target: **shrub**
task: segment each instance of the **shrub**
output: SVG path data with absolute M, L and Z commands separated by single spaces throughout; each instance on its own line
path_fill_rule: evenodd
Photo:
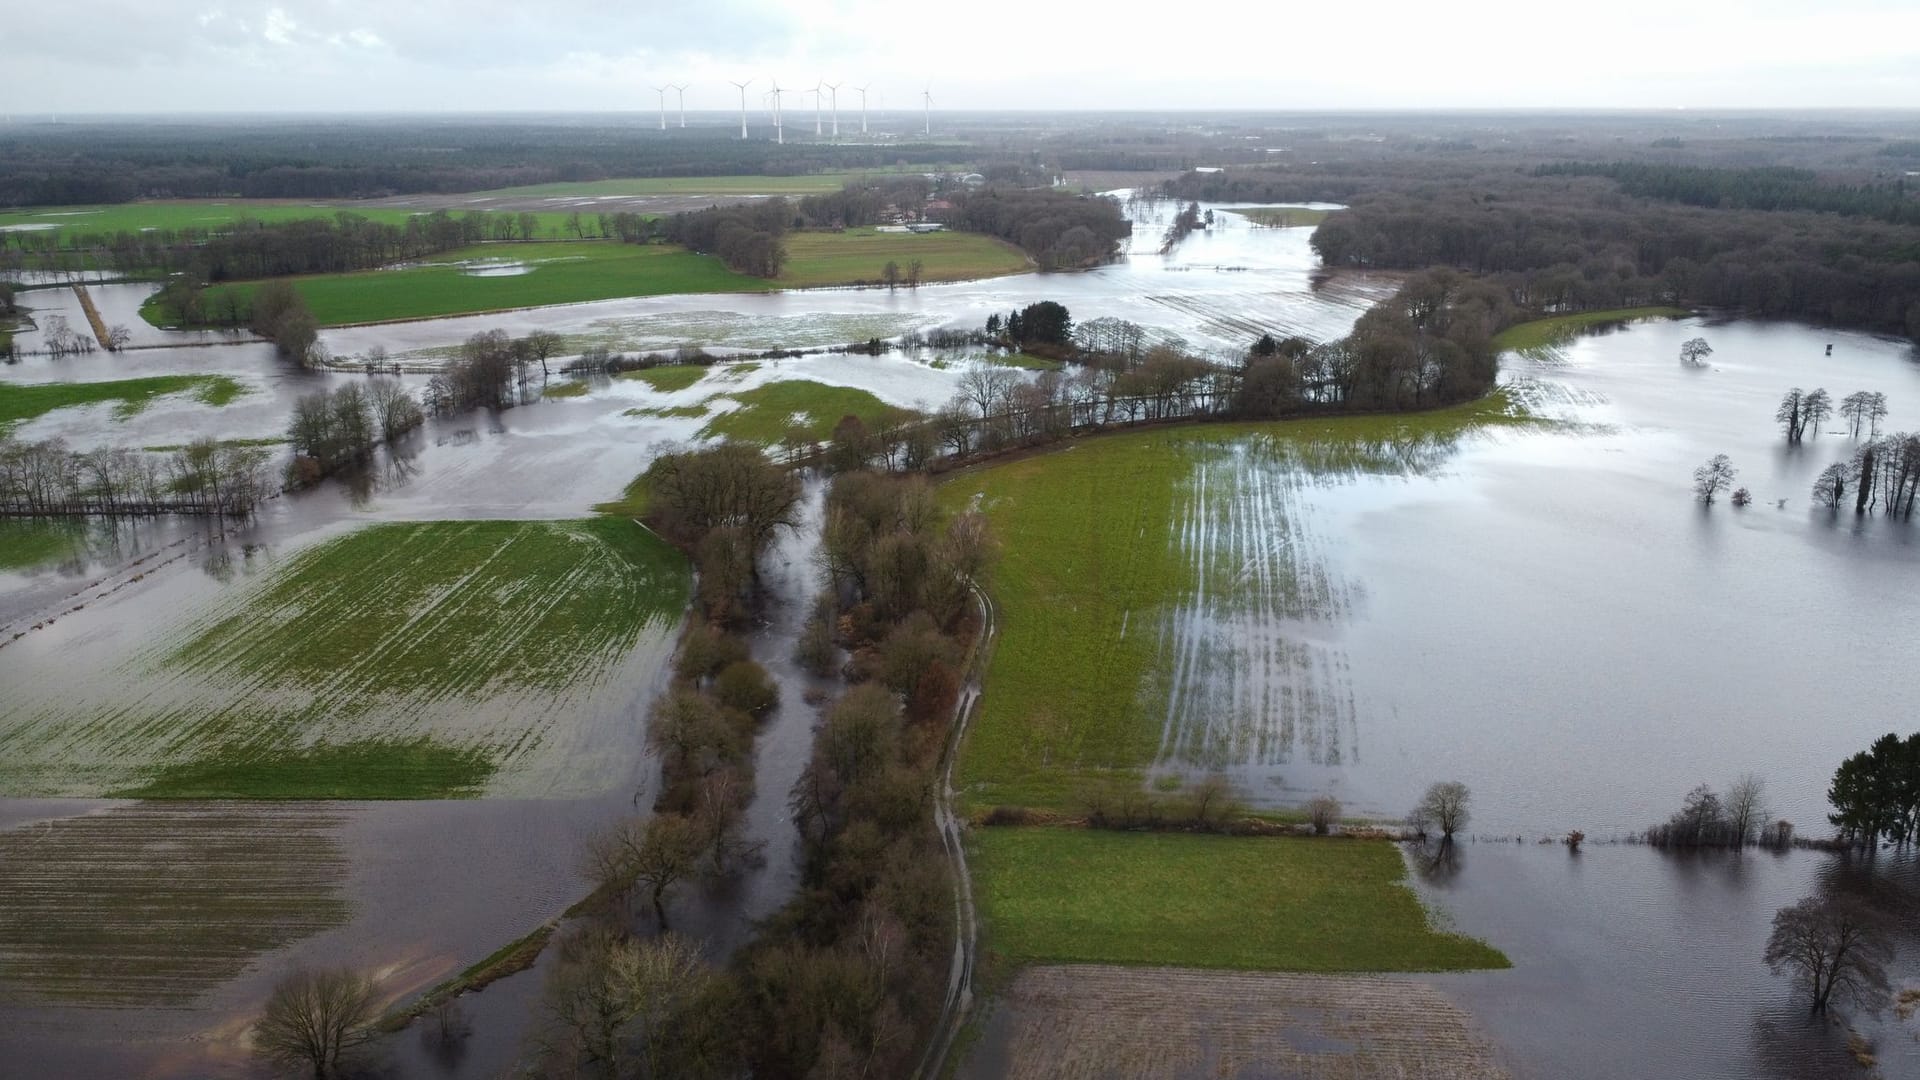
M 1309 801 L 1307 805 L 1308 816 L 1313 828 L 1315 835 L 1327 835 L 1342 816 L 1342 804 L 1335 798 L 1329 795 L 1320 795 Z
M 729 664 L 715 677 L 712 694 L 725 706 L 760 718 L 778 704 L 778 687 L 760 665 L 750 660 L 740 660 Z

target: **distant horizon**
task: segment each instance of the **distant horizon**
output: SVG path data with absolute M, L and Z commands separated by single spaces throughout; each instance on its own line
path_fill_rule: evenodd
M 1833 105 L 1805 106 L 1326 106 L 1222 107 L 1192 105 L 1096 108 L 1080 106 L 984 106 L 932 107 L 933 116 L 1045 115 L 1299 117 L 1383 116 L 1584 116 L 1669 117 L 1687 115 L 1761 117 L 1826 116 L 1835 114 L 1920 116 L 1920 105 Z M 250 110 L 183 109 L 136 112 L 89 109 L 66 111 L 19 111 L 0 115 L 0 126 L 48 125 L 68 118 L 143 120 L 167 119 L 374 118 L 411 118 L 657 117 L 657 106 L 613 108 L 509 107 L 478 109 L 316 109 L 294 108 Z M 739 108 L 707 107 L 687 107 L 686 117 L 717 118 L 720 123 L 739 116 Z M 868 107 L 868 115 L 921 116 L 920 106 Z M 787 105 L 790 126 L 799 127 L 801 110 L 810 117 L 814 108 Z M 749 105 L 749 123 L 768 114 L 766 105 Z M 678 106 L 668 105 L 668 131 L 677 130 Z M 841 123 L 860 109 L 840 108 Z

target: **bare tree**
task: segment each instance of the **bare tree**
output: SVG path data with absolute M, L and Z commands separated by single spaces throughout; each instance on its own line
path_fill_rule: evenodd
M 1776 975 L 1788 975 L 1798 990 L 1808 995 L 1811 1013 L 1823 1013 L 1837 996 L 1873 1011 L 1888 997 L 1889 987 L 1884 965 L 1893 954 L 1880 917 L 1862 902 L 1843 896 L 1810 897 L 1778 911 L 1762 958 Z
M 1848 424 L 1851 437 L 1858 438 L 1862 427 L 1866 422 L 1871 401 L 1874 396 L 1873 392 L 1859 391 L 1848 395 L 1843 399 L 1839 407 L 1840 416 Z
M 882 280 L 890 292 L 898 288 L 901 277 L 901 269 L 897 261 L 889 261 L 884 265 L 882 273 Z
M 1704 365 L 1705 358 L 1712 354 L 1713 350 L 1707 341 L 1701 337 L 1693 337 L 1682 344 L 1680 352 L 1680 357 L 1683 363 L 1694 366 Z
M 1694 493 L 1704 504 L 1711 505 L 1718 493 L 1730 487 L 1737 473 L 1726 454 L 1717 454 L 1694 472 Z
M 706 829 L 692 817 L 678 814 L 660 814 L 649 819 L 630 848 L 629 863 L 635 882 L 646 890 L 659 927 L 663 933 L 669 928 L 665 902 L 670 890 L 695 873 L 700 859 L 707 849 Z
M 1805 430 L 1805 411 L 1806 393 L 1800 387 L 1793 387 L 1785 394 L 1776 410 L 1775 420 L 1781 424 L 1788 443 L 1800 443 Z
M 1764 796 L 1764 781 L 1752 772 L 1739 776 L 1728 789 L 1723 805 L 1727 826 L 1736 847 L 1743 847 L 1752 840 L 1769 815 Z
M 253 1027 L 253 1042 L 256 1052 L 270 1061 L 287 1068 L 311 1068 L 314 1080 L 327 1080 L 338 1075 L 343 1063 L 354 1050 L 371 1039 L 378 1010 L 376 989 L 371 979 L 362 973 L 345 969 L 296 971 L 276 983 L 268 999 L 263 1017 Z
M 1213 773 L 1192 788 L 1191 798 L 1194 823 L 1203 829 L 1211 829 L 1231 815 L 1235 808 L 1232 784 L 1225 775 Z
M 1470 817 L 1468 807 L 1470 792 L 1465 784 L 1455 781 L 1435 782 L 1428 789 L 1414 809 L 1409 819 L 1416 829 L 1423 834 L 1431 828 L 1438 828 L 1444 840 L 1451 840 L 1455 833 L 1466 825 Z
M 1832 416 L 1833 408 L 1830 396 L 1823 388 L 1817 388 L 1807 394 L 1803 402 L 1804 427 L 1812 434 L 1817 435 L 1822 424 Z
M 1327 835 L 1333 826 L 1340 820 L 1342 813 L 1341 803 L 1335 798 L 1329 795 L 1320 795 L 1310 800 L 1306 807 L 1315 835 Z
M 1852 471 L 1846 462 L 1836 462 L 1829 465 L 1819 476 L 1814 485 L 1812 495 L 1814 501 L 1819 505 L 1832 508 L 1840 506 L 1844 500 L 1848 485 L 1852 478 Z
M 557 963 L 543 990 L 544 1023 L 538 1037 L 541 1076 L 560 1077 L 608 1076 L 650 1078 L 680 1075 L 689 1017 L 712 985 L 713 977 L 694 944 L 671 933 L 651 940 L 636 939 L 606 928 L 593 928 L 562 941 Z

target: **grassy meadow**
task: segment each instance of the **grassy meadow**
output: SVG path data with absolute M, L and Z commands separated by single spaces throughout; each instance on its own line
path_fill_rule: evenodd
M 370 525 L 264 567 L 174 621 L 140 633 L 138 648 L 115 664 L 84 652 L 71 660 L 88 672 L 83 684 L 39 676 L 35 690 L 0 700 L 0 794 L 108 794 L 161 798 L 418 798 L 599 789 L 633 748 L 621 742 L 630 697 L 668 653 L 689 584 L 682 556 L 630 522 L 607 518 L 568 522 L 469 521 Z M 0 660 L 0 680 L 19 677 L 35 661 L 10 649 Z
M 1325 729 L 1335 741 L 1342 733 L 1340 686 L 1316 684 L 1326 667 L 1310 646 L 1284 631 L 1289 623 L 1342 618 L 1350 591 L 1300 509 L 1302 490 L 1361 476 L 1418 474 L 1438 466 L 1461 435 L 1491 424 L 1517 423 L 1501 395 L 1470 405 L 1427 413 L 1193 427 L 1101 437 L 1070 449 L 959 473 L 943 485 L 940 498 L 954 510 L 980 500 L 1002 548 L 990 587 L 998 611 L 999 636 L 986 671 L 984 696 L 960 764 L 961 793 L 969 805 L 1071 806 L 1086 779 L 1135 772 L 1163 759 L 1203 767 L 1274 758 L 1278 738 Z M 1292 687 L 1272 705 L 1263 692 L 1274 684 Z
M 923 281 L 956 280 L 1023 272 L 1031 265 L 1022 253 L 994 238 L 976 234 L 883 234 L 866 229 L 839 233 L 799 233 L 788 236 L 789 260 L 779 279 L 770 280 L 733 272 L 716 258 L 665 245 L 636 245 L 594 240 L 487 243 L 456 250 L 404 267 L 292 278 L 322 326 L 437 317 L 560 304 L 659 295 L 771 291 L 775 289 L 855 284 L 880 280 L 886 261 L 923 261 Z M 172 314 L 150 300 L 141 314 L 156 325 L 169 323 Z M 210 288 L 212 299 L 231 290 L 250 297 L 255 282 Z M 525 271 L 493 275 L 474 271 L 511 264 Z
M 886 262 L 898 262 L 903 278 L 912 260 L 922 261 L 922 282 L 966 280 L 1026 272 L 1034 263 L 1019 249 L 996 238 L 981 234 L 960 232 L 912 233 L 882 233 L 870 228 L 831 232 L 798 232 L 785 237 L 790 259 L 777 280 L 781 286 L 799 288 L 881 282 Z
M 1399 851 L 1389 842 L 1295 837 L 1250 837 L 1029 827 L 979 829 L 972 835 L 970 856 L 987 940 L 995 952 L 1017 963 L 1094 962 L 1300 972 L 1440 971 L 1507 967 L 1507 958 L 1483 942 L 1434 930 L 1416 896 L 1405 884 L 1406 869 Z
M 698 434 L 703 438 L 726 438 L 766 445 L 778 443 L 792 428 L 803 428 L 813 440 L 826 441 L 844 416 L 854 415 L 870 426 L 891 408 L 866 390 L 822 384 L 809 380 L 784 380 L 741 391 L 732 391 L 716 396 L 739 402 L 738 409 L 717 413 Z
M 1317 227 L 1333 211 L 1298 207 L 1249 207 L 1245 208 L 1230 208 L 1228 212 L 1239 215 L 1260 226 L 1278 228 L 1303 227 Z
M 245 385 L 226 375 L 166 375 L 132 379 L 91 382 L 28 384 L 10 384 L 0 391 L 0 436 L 4 436 L 13 425 L 58 409 L 111 402 L 115 404 L 114 419 L 126 419 L 137 415 L 156 399 L 177 394 L 192 394 L 201 403 L 216 407 L 225 405 L 247 392 Z
M 0 230 L 30 226 L 54 226 L 27 230 L 36 233 L 55 232 L 60 246 L 70 246 L 80 237 L 158 231 L 209 230 L 245 219 L 268 223 L 331 217 L 338 213 L 349 213 L 383 224 L 400 225 L 429 211 L 395 208 L 361 207 L 351 203 L 324 203 L 272 200 L 163 200 L 83 207 L 50 207 L 0 211 Z M 558 237 L 563 235 L 567 212 L 543 212 L 538 214 L 540 235 Z M 457 217 L 465 211 L 450 208 L 449 213 Z
M 1596 327 L 1648 319 L 1687 317 L 1689 312 L 1681 308 L 1653 306 L 1583 312 L 1527 322 L 1510 327 L 1494 337 L 1492 344 L 1499 352 L 1515 352 L 1532 359 L 1555 359 L 1560 349 L 1582 333 Z

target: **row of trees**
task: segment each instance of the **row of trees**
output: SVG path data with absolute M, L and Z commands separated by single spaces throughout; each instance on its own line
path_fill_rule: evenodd
M 1642 836 L 1647 843 L 1664 848 L 1740 848 L 1753 844 L 1771 847 L 1784 847 L 1792 841 L 1793 827 L 1785 821 L 1769 822 L 1764 781 L 1752 774 L 1744 774 L 1731 784 L 1723 797 L 1706 784 L 1699 785 L 1685 796 L 1682 807 L 1664 823 L 1650 827 Z
M 426 410 L 438 414 L 453 414 L 478 408 L 499 409 L 516 405 L 537 364 L 543 377 L 550 374 L 550 362 L 563 348 L 562 338 L 550 332 L 536 331 L 515 339 L 498 329 L 472 335 L 461 346 L 458 354 L 430 378 L 423 397 Z
M 1883 437 L 1872 438 L 1857 448 L 1849 460 L 1830 464 L 1815 481 L 1812 496 L 1817 504 L 1837 509 L 1844 505 L 1851 492 L 1856 514 L 1868 514 L 1877 510 L 1889 517 L 1910 520 L 1920 499 L 1920 433 L 1896 433 Z
M 266 449 L 229 445 L 203 438 L 167 454 L 107 447 L 84 452 L 70 451 L 62 439 L 28 442 L 0 439 L 0 511 L 19 514 L 127 514 L 178 513 L 243 517 L 252 513 L 258 502 L 272 493 Z

